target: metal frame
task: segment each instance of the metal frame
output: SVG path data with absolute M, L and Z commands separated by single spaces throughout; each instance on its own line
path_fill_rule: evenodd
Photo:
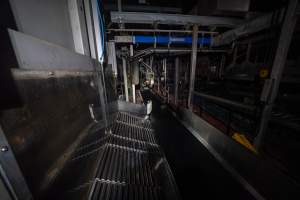
M 79 14 L 78 1 L 76 0 L 68 0 L 68 7 L 69 11 L 70 21 L 73 37 L 75 50 L 77 53 L 84 54 L 86 53 L 84 47 L 83 42 L 82 31 L 82 27 L 81 27 Z
M 94 33 L 95 42 L 96 50 L 97 53 L 96 54 L 97 60 L 101 63 L 105 62 L 104 61 L 102 55 L 100 55 L 100 52 L 102 52 L 104 48 L 104 44 L 102 44 L 102 41 L 100 37 L 101 34 L 100 25 L 98 14 L 97 5 L 97 0 L 91 0 L 91 7 L 93 23 Z
M 85 15 L 86 19 L 87 30 L 88 34 L 89 44 L 91 56 L 94 59 L 96 59 L 96 54 L 95 43 L 94 39 L 95 40 L 93 32 L 93 22 L 91 13 L 91 9 L 90 0 L 84 0 Z
M 271 74 L 270 79 L 265 81 L 264 87 L 261 96 L 263 101 L 265 101 L 265 105 L 262 112 L 260 124 L 257 136 L 254 143 L 257 149 L 261 149 L 266 133 L 268 127 L 268 123 L 270 119 L 273 105 L 277 96 L 280 83 L 290 45 L 297 20 L 297 16 L 296 12 L 297 10 L 298 0 L 290 0 L 286 13 L 282 27 L 277 49 L 274 60 Z
M 255 106 L 244 104 L 239 102 L 233 101 L 219 97 L 206 94 L 199 92 L 195 92 L 194 90 L 193 94 L 194 94 L 205 99 L 206 99 L 219 103 L 223 104 L 237 108 L 246 110 L 250 112 L 254 112 L 256 108 Z
M 182 13 L 182 9 L 181 8 L 173 7 L 163 7 L 159 6 L 141 5 L 130 5 L 124 4 L 126 5 L 122 5 L 122 9 L 120 9 L 124 11 L 145 12 L 151 12 L 168 13 Z M 105 11 L 106 10 L 116 10 L 120 11 L 119 7 L 119 3 L 118 5 L 114 4 L 104 4 Z
M 169 29 L 171 30 L 163 29 L 107 29 L 108 32 L 112 31 L 113 32 L 144 32 L 142 33 L 146 32 L 163 33 L 193 33 L 193 31 L 191 30 L 173 30 Z M 218 32 L 208 31 L 198 31 L 198 33 L 211 34 L 216 35 L 214 34 L 218 34 Z
M 179 25 L 183 25 L 185 26 L 189 24 L 195 24 L 203 26 L 208 26 L 229 27 L 235 27 L 243 22 L 243 20 L 238 20 L 240 19 L 222 17 L 204 16 L 185 15 L 177 14 L 150 13 L 134 12 L 110 12 L 111 16 L 111 21 L 114 23 L 123 23 L 146 24 L 158 24 Z
M 273 13 L 270 13 L 254 19 L 248 22 L 237 27 L 236 29 L 230 30 L 218 36 L 217 36 L 213 39 L 212 46 L 218 46 L 225 45 L 229 44 L 238 38 L 242 36 L 251 34 L 265 29 L 271 27 L 271 25 L 280 23 L 283 19 L 284 9 L 279 10 Z M 277 17 L 277 21 L 273 19 Z
M 3 176 L 5 182 L 9 189 L 11 194 L 14 198 L 15 199 L 21 199 L 28 200 L 32 199 L 32 195 L 29 189 L 16 160 L 13 152 L 8 142 L 1 126 L 0 124 L 0 166 L 2 170 L 0 172 L 1 176 Z

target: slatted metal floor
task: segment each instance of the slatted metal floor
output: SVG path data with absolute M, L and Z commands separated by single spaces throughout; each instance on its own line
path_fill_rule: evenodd
M 171 171 L 163 153 L 155 138 L 155 133 L 150 121 L 132 114 L 120 112 L 110 115 L 111 126 L 107 129 L 100 123 L 95 125 L 82 140 L 76 149 L 51 188 L 44 199 L 60 199 L 85 200 L 87 199 L 94 200 L 174 200 L 179 199 L 176 185 L 172 175 Z
M 115 121 L 112 125 L 111 128 L 102 139 L 94 142 L 95 144 L 100 143 L 105 140 L 105 144 L 100 146 L 99 148 L 103 148 L 101 155 L 96 177 L 93 183 L 90 193 L 90 199 L 95 200 L 144 200 L 153 200 L 166 199 L 164 193 L 159 174 L 158 169 L 163 162 L 166 163 L 164 156 L 159 147 L 155 138 L 153 129 L 152 129 L 150 121 L 127 113 L 119 112 L 116 117 Z

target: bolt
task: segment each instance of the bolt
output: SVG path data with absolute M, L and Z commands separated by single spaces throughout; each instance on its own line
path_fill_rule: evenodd
M 6 146 L 2 146 L 0 149 L 1 152 L 7 152 L 8 151 L 8 147 Z
M 48 72 L 49 77 L 50 76 L 54 75 L 54 72 Z

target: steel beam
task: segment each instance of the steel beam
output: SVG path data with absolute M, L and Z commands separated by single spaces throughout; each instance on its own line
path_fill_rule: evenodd
M 168 54 L 172 53 L 178 55 L 184 54 L 188 54 L 192 52 L 192 49 L 184 48 L 153 48 L 151 47 L 137 52 L 132 59 L 135 59 L 143 57 L 150 55 L 154 53 L 161 54 L 167 53 Z M 227 50 L 217 49 L 197 49 L 197 52 L 210 53 L 223 53 L 227 52 Z
M 181 8 L 173 7 L 163 7 L 159 6 L 141 5 L 122 5 L 122 9 L 123 11 L 134 12 L 148 12 L 165 13 L 182 13 L 182 9 Z M 116 11 L 116 10 L 120 11 L 118 8 L 118 6 L 114 4 L 104 4 L 105 11 L 106 10 L 112 10 Z
M 149 13 L 133 12 L 111 12 L 111 21 L 114 23 L 123 23 L 146 24 L 158 24 L 179 25 L 196 24 L 202 26 L 208 26 L 229 27 L 235 27 L 243 22 L 243 20 L 232 18 L 221 17 L 205 16 L 184 15 L 176 14 Z
M 107 29 L 108 33 L 109 31 L 116 32 L 141 32 L 146 33 L 144 32 L 159 33 L 193 33 L 193 31 L 191 30 L 182 30 L 166 29 L 132 29 L 126 28 L 128 29 Z M 212 35 L 218 34 L 218 32 L 208 31 L 198 31 L 198 33 L 209 34 L 214 34 Z
M 197 45 L 198 35 L 197 30 L 198 32 L 198 27 L 199 26 L 195 25 L 193 27 L 193 35 L 192 50 L 191 57 L 190 74 L 189 90 L 188 99 L 188 108 L 192 110 L 193 93 L 194 89 L 195 74 L 197 61 Z
M 257 149 L 261 149 L 266 133 L 268 127 L 268 123 L 270 119 L 273 105 L 277 96 L 279 87 L 287 57 L 287 56 L 294 31 L 297 20 L 297 15 L 296 15 L 298 0 L 290 0 L 281 30 L 279 41 L 274 60 L 271 74 L 269 80 L 265 81 L 264 87 L 261 95 L 263 101 L 265 101 L 265 105 L 262 112 L 260 124 L 258 131 L 257 137 L 255 139 L 255 146 Z
M 175 100 L 175 105 L 179 104 L 178 103 L 178 94 L 179 78 L 179 57 L 176 57 L 175 60 L 175 98 L 174 96 Z
M 268 28 L 272 26 L 271 25 L 280 23 L 283 19 L 284 9 L 281 9 L 281 10 L 261 16 L 250 21 L 237 27 L 236 29 L 230 30 L 220 35 L 215 37 L 212 42 L 212 46 L 220 46 L 229 44 L 233 41 L 237 39 L 242 36 L 252 34 Z

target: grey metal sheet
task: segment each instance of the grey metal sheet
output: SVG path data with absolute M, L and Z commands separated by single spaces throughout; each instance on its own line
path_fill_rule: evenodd
M 94 71 L 94 64 L 96 61 L 88 57 L 74 52 L 70 50 L 65 48 L 31 36 L 24 34 L 20 32 L 9 29 L 9 33 L 10 37 L 15 53 L 18 63 L 20 68 L 24 69 L 41 70 L 69 70 L 90 71 Z
M 68 10 L 68 5 L 67 0 L 45 0 L 41 1 L 31 0 L 9 0 L 17 26 L 18 30 L 22 32 L 48 41 L 62 46 L 71 50 L 74 50 L 74 44 L 72 34 L 72 32 Z
M 230 27 L 234 27 L 242 23 L 244 21 L 239 19 L 231 18 L 220 17 L 204 16 L 182 15 L 176 14 L 149 13 L 127 12 L 111 12 L 111 21 L 115 23 L 128 23 L 147 24 L 151 24 L 156 23 L 160 24 L 179 25 L 195 24 L 203 26 L 211 26 Z

